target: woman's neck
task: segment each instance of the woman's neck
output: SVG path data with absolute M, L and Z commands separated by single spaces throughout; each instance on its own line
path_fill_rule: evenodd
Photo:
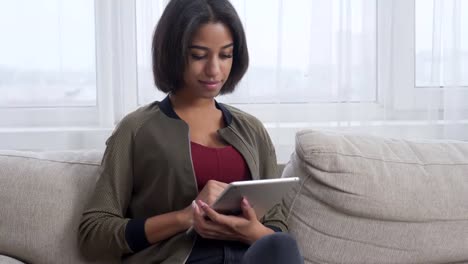
M 194 108 L 202 110 L 203 109 L 207 110 L 209 109 L 213 109 L 215 106 L 215 102 L 214 98 L 197 98 L 180 92 L 176 94 L 170 94 L 169 97 L 171 101 L 172 105 L 174 109 L 185 109 L 189 108 L 194 109 Z

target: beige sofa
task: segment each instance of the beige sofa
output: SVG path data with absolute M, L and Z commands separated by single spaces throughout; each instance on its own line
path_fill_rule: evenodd
M 468 143 L 451 141 L 410 141 L 341 133 L 309 130 L 298 133 L 296 139 L 296 149 L 284 170 L 283 177 L 298 176 L 302 180 L 283 200 L 289 211 L 288 220 L 291 232 L 297 239 L 307 263 L 468 263 Z M 0 151 L 0 263 L 71 263 L 92 263 L 82 257 L 77 246 L 77 228 L 83 206 L 91 193 L 97 178 L 102 151 L 95 151 L 34 153 L 10 151 Z

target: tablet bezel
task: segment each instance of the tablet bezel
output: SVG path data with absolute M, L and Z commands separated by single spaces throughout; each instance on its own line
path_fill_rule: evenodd
M 251 205 L 255 210 L 258 219 L 262 218 L 266 212 L 276 204 L 280 202 L 282 198 L 295 184 L 299 182 L 299 177 L 290 177 L 286 178 L 264 179 L 260 180 L 238 181 L 230 183 L 220 195 L 211 207 L 216 211 L 223 214 L 232 214 L 236 215 L 241 213 L 241 202 L 243 197 L 246 197 Z

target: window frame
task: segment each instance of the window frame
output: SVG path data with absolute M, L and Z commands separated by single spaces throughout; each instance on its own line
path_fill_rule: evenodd
M 2 116 L 2 121 L 0 124 L 0 128 L 23 127 L 39 126 L 43 127 L 58 126 L 94 126 L 98 124 L 98 120 L 95 118 L 98 114 L 98 101 L 96 106 L 15 106 L 8 107 L 4 106 L 0 107 L 0 116 Z M 59 118 L 62 116 L 67 118 Z
M 390 81 L 386 83 L 379 83 L 379 91 L 385 89 L 393 92 L 391 106 L 397 111 L 411 111 L 415 112 L 423 110 L 428 110 L 428 106 L 435 112 L 444 110 L 443 96 L 446 89 L 456 89 L 464 96 L 468 96 L 468 86 L 452 87 L 420 87 L 416 86 L 416 62 L 415 43 L 416 39 L 415 24 L 415 0 L 396 0 L 392 1 L 384 0 L 380 0 L 382 8 L 379 11 L 380 23 L 383 24 L 380 38 L 381 42 L 379 46 L 382 52 L 390 50 L 393 58 L 386 56 L 386 60 L 382 60 L 382 68 L 389 67 L 385 65 L 391 65 L 392 68 L 381 71 L 382 79 Z M 383 11 L 392 9 L 393 18 L 389 17 L 389 14 Z M 394 19 L 393 26 L 388 26 L 388 19 Z M 466 105 L 462 110 L 468 110 L 468 105 Z M 393 39 L 388 37 L 393 35 Z M 391 89 L 387 86 L 392 85 Z
M 113 127 L 118 119 L 122 117 L 125 113 L 134 108 L 133 102 L 136 98 L 132 89 L 123 89 L 123 87 L 134 87 L 136 83 L 136 64 L 132 58 L 136 56 L 135 45 L 131 38 L 134 33 L 134 23 L 129 23 L 135 19 L 134 2 L 128 0 L 115 2 L 111 0 L 94 0 L 95 16 L 95 47 L 96 69 L 96 106 L 42 106 L 0 107 L 0 116 L 4 117 L 0 125 L 1 129 L 16 128 L 21 129 L 25 128 L 76 127 Z

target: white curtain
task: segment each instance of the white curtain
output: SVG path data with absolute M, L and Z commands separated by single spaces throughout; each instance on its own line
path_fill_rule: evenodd
M 234 94 L 218 98 L 219 100 L 233 104 L 259 117 L 267 126 L 279 151 L 280 160 L 286 161 L 294 145 L 294 133 L 306 128 L 349 130 L 385 136 L 468 140 L 468 19 L 461 15 L 468 12 L 468 1 L 458 0 L 296 0 L 292 1 L 278 0 L 232 0 L 246 28 L 251 61 L 248 73 Z M 151 87 L 149 53 L 150 33 L 164 5 L 151 0 L 145 2 L 158 8 L 149 8 L 143 4 L 137 10 L 146 21 L 139 21 L 148 27 L 139 34 L 139 71 L 146 74 L 140 83 L 146 83 L 147 87 L 139 85 L 141 103 L 155 100 L 154 91 Z
M 294 136 L 297 131 L 308 128 L 350 130 L 385 136 L 400 137 L 468 140 L 468 15 L 468 0 L 231 0 L 245 26 L 251 59 L 249 71 L 234 94 L 217 98 L 254 114 L 265 124 L 275 143 L 280 161 L 287 161 L 294 146 Z M 20 75 L 1 71 L 15 60 L 14 54 L 27 54 L 23 39 L 36 31 L 36 27 L 21 27 L 18 21 L 10 26 L 5 23 L 0 27 L 2 35 L 14 34 L 1 43 L 0 76 L 7 76 L 0 81 L 0 128 L 15 123 L 15 115 L 30 121 L 20 125 L 34 127 L 49 135 L 45 140 L 27 140 L 27 148 L 39 149 L 56 143 L 55 148 L 75 148 L 102 147 L 103 143 L 90 132 L 79 128 L 86 123 L 89 131 L 100 127 L 100 138 L 105 138 L 113 129 L 112 125 L 134 108 L 163 97 L 153 86 L 151 67 L 151 40 L 154 28 L 168 0 L 101 0 L 87 1 L 82 17 L 74 23 L 74 16 L 67 16 L 68 0 L 40 0 L 49 4 L 56 14 L 50 23 L 56 25 L 58 35 L 50 41 L 62 44 L 58 57 L 48 57 L 67 63 L 66 58 L 97 58 L 95 84 L 86 86 L 81 78 L 70 92 L 65 86 L 55 95 L 51 92 L 39 93 L 46 101 L 53 98 L 54 104 L 46 103 L 45 115 L 40 116 L 32 103 L 27 114 L 14 115 L 16 110 L 8 106 L 21 105 L 40 97 L 24 90 L 19 101 L 10 100 L 18 90 L 10 81 Z M 55 105 L 66 105 L 70 100 L 76 103 L 80 98 L 91 99 L 96 111 L 74 112 L 67 108 L 55 109 Z M 34 135 L 34 130 L 22 138 L 13 129 L 8 141 L 0 141 L 0 148 L 18 146 Z M 59 123 L 72 126 L 76 135 L 67 140 L 68 127 L 55 129 L 53 134 L 40 130 L 55 120 L 67 120 Z M 68 41 L 67 37 L 75 26 L 84 33 L 78 36 L 88 45 L 78 51 L 66 47 L 83 47 L 79 40 Z M 10 13 L 21 12 L 20 4 L 2 2 L 0 7 L 9 7 Z M 28 25 L 26 13 L 21 16 L 1 16 L 4 20 L 19 17 Z M 56 79 L 69 81 L 74 75 L 56 75 Z M 34 54 L 40 57 L 39 45 L 32 45 Z M 30 85 L 34 92 L 45 84 Z M 55 140 L 58 133 L 65 135 L 63 141 Z M 96 40 L 96 55 L 91 51 L 83 52 L 94 46 Z M 34 10 L 50 10 L 46 4 Z M 56 82 L 44 83 L 57 89 Z M 97 112 L 102 120 L 93 121 Z M 48 40 L 41 37 L 34 44 Z M 43 27 L 50 34 L 52 27 Z M 97 25 L 93 32 L 93 20 Z M 69 1 L 76 4 L 83 1 Z
M 468 132 L 467 124 L 468 116 L 468 20 L 466 13 L 468 10 L 468 1 L 456 0 L 435 0 L 429 5 L 432 16 L 432 21 L 428 19 L 431 24 L 427 28 L 431 29 L 429 42 L 424 45 L 425 37 L 421 36 L 421 44 L 417 43 L 416 47 L 420 48 L 421 54 L 427 51 L 428 57 L 417 58 L 416 66 L 422 68 L 416 75 L 416 85 L 435 87 L 440 91 L 432 91 L 432 99 L 440 99 L 440 103 L 436 100 L 432 100 L 432 104 L 428 104 L 428 118 L 434 120 L 439 120 L 444 121 L 443 129 L 440 133 L 440 137 L 447 138 L 466 139 Z M 426 1 L 418 0 L 416 8 L 426 6 Z M 420 20 L 425 19 L 422 14 Z
M 94 0 L 71 1 L 49 0 L 22 0 L 20 1 L 0 1 L 0 33 L 2 37 L 0 44 L 0 107 L 29 107 L 40 106 L 44 107 L 67 106 L 91 106 L 96 104 L 96 81 L 94 23 Z
M 376 34 L 377 30 L 376 19 L 376 0 L 333 0 L 296 0 L 292 1 L 276 0 L 231 0 L 242 20 L 246 31 L 251 60 L 249 70 L 244 80 L 234 94 L 221 98 L 221 100 L 232 103 L 321 103 L 351 101 L 376 101 Z M 139 70 L 140 76 L 140 101 L 145 102 L 153 101 L 154 96 L 151 79 L 150 46 L 153 28 L 164 7 L 162 1 L 137 1 Z

